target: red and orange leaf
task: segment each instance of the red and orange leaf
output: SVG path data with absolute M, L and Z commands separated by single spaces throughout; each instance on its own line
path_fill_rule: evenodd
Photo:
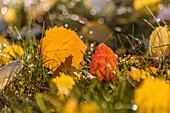
M 104 44 L 102 44 L 104 43 L 100 44 L 97 48 L 95 52 L 95 54 L 93 54 L 92 61 L 90 65 L 90 72 L 91 74 L 95 74 L 95 73 L 99 76 L 101 81 L 104 80 L 104 76 L 107 78 L 105 79 L 112 80 L 117 78 L 117 76 L 113 71 L 113 70 L 116 71 L 118 69 L 117 60 L 118 57 L 114 54 L 112 50 Z
M 42 59 L 46 66 L 50 68 L 53 72 L 54 71 L 60 66 L 62 62 L 65 62 L 66 57 L 72 56 L 72 62 L 71 66 L 75 67 L 78 66 L 81 61 L 83 61 L 83 56 L 85 52 L 87 47 L 86 46 L 84 43 L 75 32 L 65 28 L 63 26 L 59 27 L 55 26 L 55 27 L 46 31 L 46 36 L 42 39 L 41 40 L 41 47 Z

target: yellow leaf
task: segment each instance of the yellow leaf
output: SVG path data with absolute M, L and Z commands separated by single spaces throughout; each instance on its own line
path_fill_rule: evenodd
M 99 112 L 98 107 L 96 104 L 97 103 L 91 102 L 87 102 L 85 103 L 80 105 L 80 113 L 98 113 Z
M 142 80 L 140 79 L 145 79 L 149 77 L 151 77 L 149 73 L 150 72 L 147 72 L 143 70 L 137 69 L 139 68 L 131 67 L 130 76 L 131 76 L 133 80 L 135 80 L 139 82 Z
M 152 33 L 150 37 L 149 47 L 150 53 L 151 56 L 156 57 L 160 57 L 158 58 L 163 59 L 167 56 L 170 55 L 170 31 L 167 30 L 169 29 L 165 26 L 166 27 L 159 26 L 161 27 L 157 27 Z
M 137 10 L 139 10 L 147 6 L 149 6 L 149 8 L 151 8 L 153 10 L 158 9 L 156 8 L 158 3 L 160 3 L 161 0 L 134 0 L 134 4 L 132 5 L 134 5 L 134 9 Z
M 41 47 L 42 59 L 47 67 L 54 71 L 61 65 L 61 62 L 65 62 L 66 57 L 72 56 L 72 62 L 71 66 L 75 67 L 78 66 L 81 61 L 83 61 L 83 56 L 85 52 L 87 47 L 86 46 L 83 42 L 75 32 L 65 28 L 61 26 L 62 27 L 59 27 L 55 26 L 55 27 L 46 31 L 46 36 L 42 39 L 41 40 Z
M 9 24 L 9 23 L 13 23 L 16 19 L 17 17 L 16 13 L 14 9 L 8 7 L 6 12 L 3 16 L 4 20 Z
M 21 57 L 23 55 L 24 51 L 22 47 L 18 45 L 14 45 L 12 46 L 7 46 L 7 47 L 2 49 L 0 53 L 0 67 L 1 67 L 6 64 Z
M 79 113 L 78 105 L 78 101 L 76 99 L 72 98 L 70 98 L 67 102 L 63 110 L 63 113 Z
M 69 100 L 68 98 L 67 104 L 66 102 L 65 106 L 63 110 L 63 113 L 98 113 L 99 112 L 98 107 L 96 104 L 97 103 L 91 102 L 86 102 L 79 104 L 78 105 L 78 100 L 74 98 L 70 98 Z
M 62 94 L 68 95 L 72 89 L 75 84 L 74 80 L 69 76 L 64 74 L 63 72 L 60 76 L 61 77 L 55 76 L 57 77 L 51 80 L 55 83 L 55 84 L 58 90 L 58 95 L 64 95 Z
M 8 54 L 4 54 L 0 53 L 0 67 L 1 67 L 6 64 L 10 62 L 11 60 Z
M 169 97 L 170 91 L 170 84 L 165 82 L 164 80 L 156 79 L 157 80 L 153 79 L 150 78 L 145 80 L 144 81 L 139 88 L 138 86 L 138 88 L 135 90 L 135 94 L 134 101 L 136 105 L 137 103 L 138 109 L 137 111 L 140 113 L 169 113 L 170 109 L 169 105 L 170 103 L 170 95 Z
M 150 75 L 152 75 L 156 73 L 157 71 L 158 70 L 154 67 L 150 66 L 149 69 L 147 66 L 146 71 L 149 72 Z
M 3 48 L 8 46 L 9 44 L 7 40 L 8 39 L 6 39 L 2 36 L 0 34 L 0 50 Z
M 7 56 L 11 57 L 11 59 L 16 59 L 22 56 L 24 52 L 23 48 L 21 46 L 17 45 L 11 45 L 13 46 L 9 46 L 3 49 L 1 53 L 4 54 L 9 55 Z M 14 58 L 12 58 L 12 57 L 13 57 Z

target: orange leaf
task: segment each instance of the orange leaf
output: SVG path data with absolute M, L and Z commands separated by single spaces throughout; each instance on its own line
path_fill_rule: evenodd
M 114 72 L 113 74 L 113 71 L 116 71 L 118 67 L 117 64 L 117 59 L 118 57 L 114 54 L 112 50 L 104 44 L 102 44 L 104 43 L 100 44 L 97 48 L 95 52 L 95 54 L 93 54 L 92 61 L 90 65 L 90 73 L 92 74 L 96 73 L 100 78 L 101 81 L 104 80 L 104 76 L 107 78 L 105 79 L 112 80 L 117 78 L 117 76 Z
M 60 66 L 62 62 L 65 62 L 66 57 L 72 56 L 72 62 L 71 66 L 75 67 L 78 66 L 81 61 L 83 61 L 83 56 L 85 52 L 87 47 L 86 46 L 84 43 L 75 32 L 65 28 L 63 26 L 59 27 L 55 26 L 55 27 L 46 31 L 46 36 L 42 39 L 41 40 L 41 47 L 42 59 L 46 66 L 53 70 L 54 71 Z

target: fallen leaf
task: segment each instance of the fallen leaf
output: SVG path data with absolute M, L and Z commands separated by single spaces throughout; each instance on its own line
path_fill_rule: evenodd
M 3 48 L 8 46 L 9 44 L 7 40 L 8 39 L 6 39 L 2 36 L 0 34 L 0 50 L 3 49 Z
M 97 48 L 95 52 L 95 54 L 93 54 L 92 61 L 90 64 L 90 72 L 91 74 L 95 74 L 95 73 L 99 76 L 101 81 L 104 80 L 104 76 L 107 78 L 105 79 L 112 80 L 117 78 L 116 72 L 118 68 L 117 61 L 118 57 L 114 54 L 112 50 L 104 44 L 102 44 L 104 43 L 100 44 Z M 114 72 L 115 70 L 115 74 Z
M 16 21 L 17 17 L 16 12 L 13 8 L 8 7 L 6 12 L 3 16 L 3 18 L 5 21 L 6 22 L 9 24 L 10 24 Z
M 4 54 L 0 53 L 0 67 L 1 67 L 10 62 L 11 61 L 9 55 L 8 54 Z
M 22 56 L 24 52 L 23 48 L 21 46 L 17 45 L 13 45 L 11 46 L 7 46 L 7 47 L 2 49 L 0 53 L 0 67 L 1 67 L 6 64 L 14 60 L 16 60 Z
M 69 75 L 74 78 L 76 77 L 74 73 L 75 71 L 76 73 L 76 68 L 72 66 L 71 67 L 72 62 L 72 58 L 74 57 L 70 56 L 66 58 L 65 57 L 65 62 L 62 62 L 61 64 L 54 72 L 55 75 L 60 75 L 58 74 L 62 72 Z
M 94 102 L 85 102 L 87 103 L 82 103 L 80 106 L 80 113 L 99 113 L 99 110 L 97 104 Z
M 170 55 L 170 32 L 166 26 L 165 27 L 159 26 L 161 27 L 157 27 L 152 33 L 150 37 L 149 48 L 149 52 L 150 50 L 149 54 L 154 57 L 159 57 L 160 59 L 164 59 L 166 57 Z
M 140 0 L 134 0 L 134 4 L 133 5 L 135 10 L 140 10 L 145 7 L 148 6 L 149 6 L 149 9 L 150 7 L 152 11 L 155 10 L 153 11 L 157 10 L 157 4 L 160 3 L 161 0 L 146 0 L 148 1 Z
M 134 103 L 138 106 L 138 110 L 137 108 L 138 113 L 169 113 L 170 109 L 169 105 L 170 103 L 170 96 L 168 96 L 170 93 L 170 87 L 169 83 L 165 82 L 163 79 L 153 79 L 149 78 L 145 80 L 144 80 L 141 85 L 137 88 L 136 87 L 135 92 Z
M 51 80 L 55 83 L 55 84 L 58 90 L 57 94 L 60 95 L 64 95 L 62 94 L 67 95 L 68 95 L 72 89 L 75 84 L 74 80 L 68 75 L 66 75 L 63 73 L 62 72 L 60 76 L 55 76 L 57 77 Z
M 78 100 L 74 98 L 69 98 L 71 99 L 68 99 L 67 103 L 66 103 L 62 113 L 80 113 L 78 107 Z
M 12 62 L 6 65 L 1 68 L 0 69 L 0 89 L 3 89 L 9 82 L 10 81 L 11 81 L 14 76 L 23 68 L 23 61 L 22 60 L 19 60 Z
M 46 31 L 46 36 L 42 39 L 41 40 L 41 47 L 42 59 L 47 67 L 54 71 L 60 66 L 62 62 L 65 62 L 66 58 L 70 56 L 72 56 L 72 62 L 71 66 L 75 67 L 79 65 L 82 60 L 83 62 L 83 57 L 87 47 L 86 46 L 84 43 L 75 32 L 65 28 L 61 26 L 62 27 L 59 27 L 55 26 L 55 27 Z
M 8 46 L 1 51 L 2 54 L 5 54 L 9 56 L 10 57 L 12 58 L 10 59 L 17 59 L 19 56 L 19 58 L 23 55 L 24 51 L 22 47 L 18 45 L 11 45 L 13 46 Z
M 142 70 L 139 69 L 134 67 L 131 67 L 130 76 L 133 78 L 131 79 L 138 81 L 136 82 L 141 82 L 139 81 L 149 78 L 147 77 L 151 77 L 151 75 L 149 73 L 149 72 Z

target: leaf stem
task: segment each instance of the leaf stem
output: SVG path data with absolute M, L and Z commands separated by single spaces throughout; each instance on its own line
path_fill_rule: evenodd
M 152 57 L 140 56 L 130 55 L 132 56 L 126 55 L 124 56 L 117 56 L 120 57 L 133 57 L 138 58 L 142 58 L 147 59 L 145 58 L 152 59 L 158 60 L 160 58 L 156 57 Z
M 42 52 L 38 52 L 25 63 L 27 64 L 29 62 L 34 58 L 36 58 L 34 57 L 38 55 Z

